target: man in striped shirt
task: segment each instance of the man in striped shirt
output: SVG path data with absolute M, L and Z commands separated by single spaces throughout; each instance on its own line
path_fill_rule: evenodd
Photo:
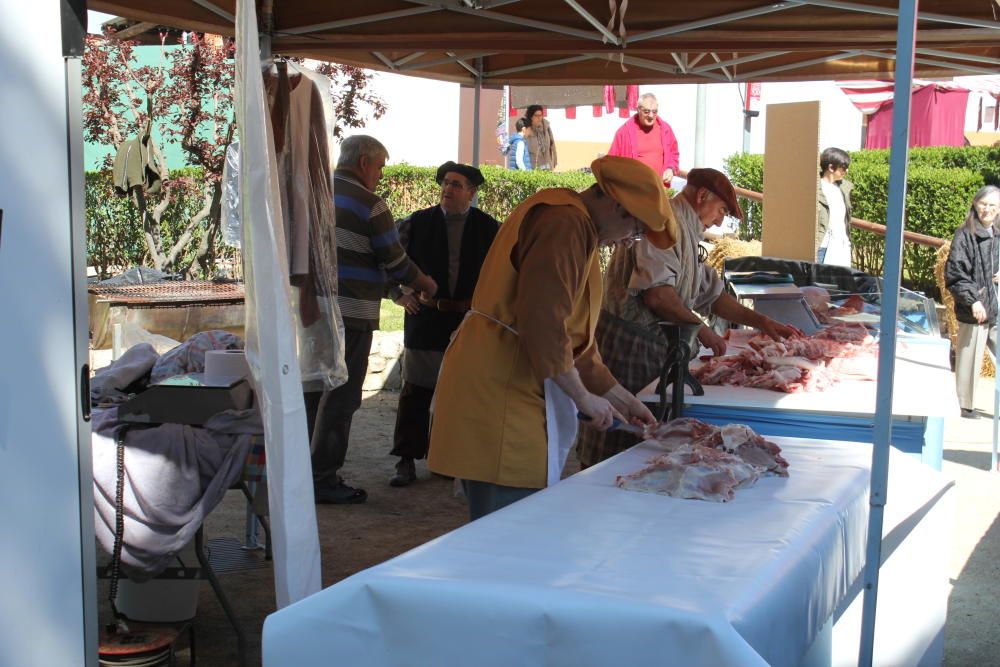
M 412 262 L 401 245 L 393 217 L 387 204 L 373 192 L 381 179 L 388 152 L 380 142 L 369 136 L 355 135 L 343 141 L 334 177 L 338 274 L 338 301 L 345 327 L 345 359 L 348 371 L 348 381 L 338 389 L 306 393 L 307 418 L 313 427 L 311 437 L 314 490 L 317 503 L 348 504 L 363 503 L 367 497 L 366 491 L 345 484 L 338 473 L 345 460 L 353 414 L 361 404 L 363 383 L 367 369 L 373 331 L 379 327 L 380 305 L 387 279 L 407 286 L 429 298 L 436 294 L 438 285 Z

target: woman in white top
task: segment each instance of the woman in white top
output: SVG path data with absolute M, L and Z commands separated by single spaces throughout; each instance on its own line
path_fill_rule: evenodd
M 845 179 L 850 163 L 850 156 L 842 149 L 831 147 L 824 150 L 820 157 L 820 187 L 817 206 L 816 256 L 819 263 L 851 267 L 852 259 L 850 236 L 851 205 L 850 194 L 853 184 Z

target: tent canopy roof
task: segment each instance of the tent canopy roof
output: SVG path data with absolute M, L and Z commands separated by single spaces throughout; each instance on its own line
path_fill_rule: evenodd
M 614 17 L 608 0 L 367 0 L 363 2 L 332 2 L 328 0 L 258 0 L 258 14 L 266 17 L 263 5 L 273 5 L 273 52 L 471 84 L 481 70 L 483 84 L 576 84 L 701 82 L 893 78 L 896 31 L 896 3 L 888 0 L 705 0 L 689 3 L 649 0 L 615 1 Z M 1000 0 L 921 0 L 915 76 L 932 77 L 995 73 L 1000 65 Z M 88 8 L 158 25 L 232 36 L 235 0 L 91 0 Z

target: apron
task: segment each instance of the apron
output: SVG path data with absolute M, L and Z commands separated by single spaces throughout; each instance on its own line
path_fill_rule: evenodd
M 578 410 L 573 400 L 550 378 L 544 379 L 543 390 L 545 403 L 547 446 L 547 472 L 546 485 L 551 486 L 560 481 L 562 471 L 568 458 L 568 454 L 575 441 L 579 424 L 577 414 Z M 497 324 L 518 337 L 518 332 L 511 326 L 481 311 L 470 309 L 465 315 L 462 322 L 452 335 L 449 345 L 456 339 L 458 332 L 471 314 L 479 315 Z M 433 421 L 434 398 L 430 410 Z

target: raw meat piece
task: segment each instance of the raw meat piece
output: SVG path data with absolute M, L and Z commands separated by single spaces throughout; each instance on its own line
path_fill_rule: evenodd
M 741 424 L 731 424 L 721 427 L 705 423 L 693 418 L 680 418 L 659 425 L 647 433 L 650 440 L 654 440 L 669 452 L 678 451 L 682 447 L 690 444 L 702 447 L 708 447 L 740 457 L 744 462 L 759 467 L 760 471 L 780 476 L 787 477 L 788 462 L 781 456 L 781 450 L 779 446 L 756 433 L 748 426 Z
M 832 385 L 840 378 L 859 380 L 874 379 L 878 349 L 877 344 L 862 324 L 838 323 L 809 337 L 790 338 L 778 341 L 759 333 L 745 340 L 748 347 L 738 354 L 711 358 L 699 367 L 692 370 L 692 375 L 704 385 L 726 385 L 759 388 L 785 392 L 808 391 L 820 391 Z M 841 361 L 848 358 L 860 360 L 853 363 Z
M 634 473 L 617 477 L 616 485 L 623 489 L 661 494 L 679 498 L 696 499 L 717 502 L 726 502 L 733 499 L 735 489 L 752 485 L 759 476 L 758 470 L 737 457 L 712 448 L 687 444 L 670 453 L 653 458 L 645 468 Z
M 748 328 L 741 329 L 727 329 L 725 337 L 730 347 L 744 348 L 748 346 L 749 340 L 759 335 L 758 331 Z
M 757 434 L 746 425 L 736 424 L 730 424 L 719 429 L 717 436 L 718 443 L 713 443 L 715 447 L 737 455 L 745 462 L 763 469 L 768 473 L 779 476 L 788 477 L 788 463 L 780 454 L 780 447 Z
M 648 431 L 647 438 L 655 441 L 668 450 L 672 450 L 681 445 L 696 442 L 714 433 L 717 427 L 692 418 L 679 418 L 658 424 Z
M 803 286 L 799 290 L 812 310 L 818 314 L 829 309 L 830 305 L 830 293 L 826 289 L 814 286 Z

